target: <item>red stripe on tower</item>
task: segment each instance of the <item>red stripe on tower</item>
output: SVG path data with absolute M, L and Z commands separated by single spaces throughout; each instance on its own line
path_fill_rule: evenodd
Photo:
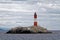
M 37 15 L 35 11 L 34 16 L 34 26 L 38 27 L 37 26 Z

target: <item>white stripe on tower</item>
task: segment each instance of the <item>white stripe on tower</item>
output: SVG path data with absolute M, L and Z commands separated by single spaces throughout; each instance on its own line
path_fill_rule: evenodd
M 37 22 L 37 18 L 34 18 L 34 22 Z

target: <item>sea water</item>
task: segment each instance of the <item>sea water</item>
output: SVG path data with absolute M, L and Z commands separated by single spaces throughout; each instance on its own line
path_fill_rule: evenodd
M 60 31 L 54 31 L 53 33 L 45 34 L 12 34 L 0 33 L 0 40 L 60 40 Z

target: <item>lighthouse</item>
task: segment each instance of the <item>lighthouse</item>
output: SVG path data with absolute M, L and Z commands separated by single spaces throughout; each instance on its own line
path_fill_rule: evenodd
M 35 11 L 34 16 L 34 20 L 33 24 L 35 24 L 33 26 L 25 27 L 21 27 L 21 26 L 13 28 L 6 33 L 16 33 L 14 34 L 18 33 L 22 34 L 20 33 L 26 33 L 24 34 L 29 33 L 51 33 L 53 32 L 49 32 L 46 28 L 44 28 L 38 25 L 37 19 L 37 15 Z
M 37 15 L 35 11 L 34 16 L 34 26 L 37 27 Z

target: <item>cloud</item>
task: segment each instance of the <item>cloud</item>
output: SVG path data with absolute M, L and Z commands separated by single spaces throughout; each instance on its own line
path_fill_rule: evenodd
M 0 5 L 0 10 L 1 10 L 5 11 L 3 10 L 8 11 L 16 11 L 20 12 L 18 11 L 23 12 L 31 12 L 34 10 L 31 11 L 30 9 L 29 11 L 29 7 L 28 9 L 29 5 L 26 5 L 26 7 L 24 7 L 24 4 L 18 4 L 20 5 L 16 4 L 4 4 Z M 30 6 L 30 7 L 31 7 L 32 6 Z
M 60 0 L 0 0 L 0 24 L 3 24 L 1 25 L 0 26 L 4 26 L 7 28 L 11 28 L 13 26 L 18 26 L 19 25 L 24 26 L 28 26 L 33 25 L 33 21 L 34 23 L 33 19 L 34 21 L 33 17 L 35 10 L 37 12 L 38 18 L 38 24 L 49 29 L 59 29 L 60 27 L 59 28 L 60 24 L 59 26 L 60 22 L 59 19 L 60 21 L 59 16 L 60 18 Z M 10 27 L 6 27 L 7 26 L 12 26 Z
M 11 0 L 14 1 L 28 1 L 26 0 Z

